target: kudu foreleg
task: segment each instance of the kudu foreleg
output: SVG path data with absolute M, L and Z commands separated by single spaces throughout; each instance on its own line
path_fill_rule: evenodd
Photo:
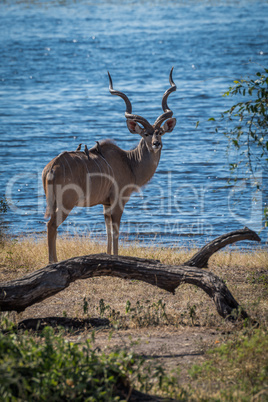
M 114 255 L 118 255 L 118 250 L 119 232 L 121 219 L 123 211 L 123 209 L 119 207 L 118 207 L 113 210 L 111 215 L 112 221 L 112 237 L 113 253 Z
M 107 254 L 110 254 L 111 256 L 112 250 L 112 219 L 110 210 L 110 206 L 105 206 L 104 204 L 104 216 L 106 228 L 107 238 Z

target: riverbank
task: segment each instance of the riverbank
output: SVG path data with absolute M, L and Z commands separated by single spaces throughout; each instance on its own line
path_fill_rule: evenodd
M 9 318 L 16 323 L 26 319 L 53 317 L 79 319 L 82 327 L 72 331 L 65 329 L 65 338 L 73 342 L 83 342 L 91 337 L 94 330 L 95 347 L 107 352 L 117 348 L 131 350 L 146 357 L 150 364 L 158 363 L 167 373 L 178 376 L 178 384 L 189 391 L 192 386 L 191 397 L 198 401 L 204 398 L 211 400 L 220 396 L 221 400 L 229 400 L 236 395 L 235 400 L 248 400 L 265 387 L 265 380 L 261 378 L 265 370 L 267 346 L 262 335 L 267 334 L 268 288 L 268 251 L 243 252 L 227 249 L 214 255 L 209 262 L 208 269 L 225 281 L 232 294 L 254 320 L 258 321 L 260 329 L 255 329 L 250 323 L 240 322 L 233 324 L 225 322 L 217 313 L 214 304 L 202 290 L 186 284 L 179 287 L 174 295 L 139 281 L 105 277 L 77 281 L 68 288 L 54 296 L 30 307 L 20 314 L 14 313 L 7 314 Z M 1 245 L 0 270 L 0 282 L 21 277 L 32 271 L 47 265 L 47 249 L 45 236 L 37 240 L 33 237 L 8 240 Z M 125 255 L 156 259 L 167 264 L 179 265 L 191 257 L 196 250 L 178 249 L 159 247 L 141 247 L 137 242 L 130 246 L 121 248 L 120 253 Z M 92 243 L 87 237 L 59 237 L 58 242 L 59 260 L 81 255 L 105 252 L 105 244 Z M 110 323 L 97 328 L 82 326 L 88 318 L 108 319 Z M 208 350 L 216 347 L 218 351 L 222 350 L 222 355 L 208 353 Z M 232 354 L 233 358 L 232 366 L 229 358 Z M 221 372 L 218 371 L 221 366 L 225 369 Z

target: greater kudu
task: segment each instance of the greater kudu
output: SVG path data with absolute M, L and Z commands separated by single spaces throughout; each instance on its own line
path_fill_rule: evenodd
M 173 130 L 176 124 L 176 119 L 172 117 L 173 113 L 167 105 L 167 99 L 170 93 L 177 90 L 172 78 L 173 67 L 168 78 L 171 86 L 164 94 L 162 101 L 163 114 L 159 116 L 152 126 L 145 118 L 132 114 L 132 104 L 124 93 L 114 90 L 111 77 L 109 73 L 109 90 L 112 95 L 117 95 L 125 101 L 126 107 L 125 115 L 129 132 L 138 134 L 142 137 L 137 147 L 133 150 L 125 151 L 120 148 L 109 140 L 104 140 L 89 151 L 86 147 L 83 153 L 79 149 L 73 152 L 63 152 L 52 160 L 44 169 L 42 174 L 43 184 L 46 196 L 47 204 L 45 217 L 50 217 L 47 227 L 49 258 L 50 263 L 57 261 L 56 246 L 57 229 L 75 206 L 86 207 L 103 204 L 104 213 L 107 235 L 107 253 L 118 255 L 118 240 L 121 217 L 125 206 L 132 192 L 137 191 L 151 179 L 155 172 L 160 159 L 162 144 L 162 135 Z

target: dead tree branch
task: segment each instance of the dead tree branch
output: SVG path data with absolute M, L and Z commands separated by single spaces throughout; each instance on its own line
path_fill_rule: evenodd
M 232 244 L 238 241 L 242 241 L 247 240 L 256 241 L 260 242 L 261 240 L 259 236 L 253 231 L 246 227 L 243 229 L 234 231 L 223 235 L 215 239 L 206 245 L 197 252 L 191 259 L 184 263 L 184 265 L 197 267 L 198 268 L 206 268 L 208 263 L 209 258 L 216 252 L 223 248 L 227 245 Z

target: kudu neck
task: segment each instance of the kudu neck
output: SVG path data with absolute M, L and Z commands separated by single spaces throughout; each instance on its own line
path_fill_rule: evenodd
M 161 154 L 161 149 L 159 152 L 155 153 L 149 150 L 147 145 L 143 137 L 140 142 L 136 148 L 130 151 L 128 151 L 128 155 L 132 171 L 135 177 L 135 184 L 140 187 L 144 185 L 151 179 L 155 172 L 159 162 Z

